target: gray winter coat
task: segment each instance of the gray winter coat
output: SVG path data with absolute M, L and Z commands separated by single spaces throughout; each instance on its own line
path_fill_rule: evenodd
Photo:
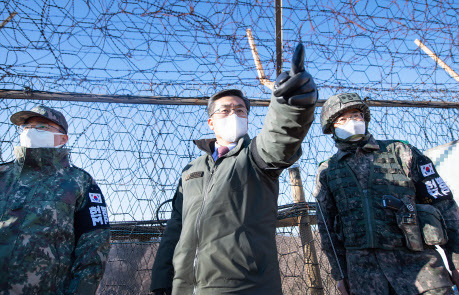
M 151 290 L 173 287 L 172 294 L 176 295 L 199 294 L 250 294 L 277 295 L 282 293 L 275 238 L 279 183 L 278 178 L 282 170 L 296 162 L 301 155 L 301 144 L 314 118 L 314 107 L 304 108 L 279 103 L 276 99 L 272 99 L 264 125 L 259 135 L 252 140 L 247 136 L 240 139 L 236 147 L 215 162 L 212 157 L 214 149 L 215 139 L 194 141 L 196 145 L 206 153 L 188 164 L 183 170 L 173 202 L 173 212 L 158 250 L 153 268 Z

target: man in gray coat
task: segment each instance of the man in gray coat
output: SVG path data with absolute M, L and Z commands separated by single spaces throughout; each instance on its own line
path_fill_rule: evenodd
M 173 212 L 158 250 L 152 272 L 151 290 L 156 294 L 172 294 L 176 295 L 201 294 L 277 295 L 282 293 L 275 238 L 279 176 L 282 171 L 298 160 L 301 155 L 301 144 L 313 120 L 318 91 L 312 78 L 304 69 L 304 47 L 300 44 L 294 52 L 291 71 L 281 74 L 277 79 L 265 123 L 259 135 L 252 139 L 246 136 L 250 103 L 240 90 L 232 89 L 223 90 L 212 96 L 208 103 L 208 123 L 216 138 L 193 141 L 205 154 L 191 162 L 184 168 L 173 201 Z

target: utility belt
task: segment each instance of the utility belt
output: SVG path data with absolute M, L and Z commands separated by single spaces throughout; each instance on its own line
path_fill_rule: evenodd
M 445 222 L 441 213 L 438 209 L 431 205 L 425 204 L 412 204 L 407 200 L 402 200 L 390 195 L 382 195 L 382 201 L 383 207 L 397 212 L 395 213 L 398 226 L 403 232 L 408 249 L 415 251 L 424 251 L 424 245 L 432 246 L 437 245 L 442 245 L 446 244 L 448 240 Z

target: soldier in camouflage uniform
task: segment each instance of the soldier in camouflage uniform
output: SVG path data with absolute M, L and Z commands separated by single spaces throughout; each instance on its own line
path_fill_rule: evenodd
M 102 193 L 92 177 L 82 169 L 69 165 L 69 150 L 61 147 L 68 141 L 68 126 L 64 116 L 60 112 L 44 106 L 38 106 L 29 111 L 23 111 L 11 115 L 11 121 L 23 130 L 20 137 L 21 146 L 15 147 L 16 161 L 0 164 L 0 294 L 94 294 L 102 277 L 109 250 L 109 224 L 106 206 Z
M 449 189 L 438 174 L 430 159 L 425 156 L 417 149 L 406 142 L 394 140 L 375 140 L 368 130 L 370 110 L 357 94 L 350 93 L 331 96 L 324 104 L 321 114 L 321 123 L 324 134 L 333 134 L 338 152 L 319 166 L 314 194 L 319 204 L 318 223 L 323 248 L 331 263 L 333 279 L 339 280 L 338 287 L 342 294 L 393 294 L 452 294 L 452 283 L 459 285 L 459 277 L 457 269 L 459 265 L 459 210 Z M 440 243 L 445 251 L 452 274 L 452 281 L 435 246 L 425 244 L 431 233 L 422 232 L 420 213 L 421 206 L 427 207 L 436 212 L 439 220 L 443 217 L 445 226 L 440 229 L 446 231 L 448 239 Z M 389 206 L 393 202 L 399 206 Z

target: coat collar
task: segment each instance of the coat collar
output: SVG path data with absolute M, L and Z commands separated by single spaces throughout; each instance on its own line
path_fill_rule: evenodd
M 205 139 L 193 140 L 193 141 L 199 149 L 205 152 L 209 155 L 212 156 L 213 153 L 215 149 L 215 146 L 216 138 L 213 138 L 209 139 Z M 237 153 L 241 150 L 243 146 L 247 145 L 250 140 L 250 138 L 246 133 L 246 135 L 239 139 L 237 145 L 226 154 L 222 157 L 228 157 L 233 155 Z
M 63 148 L 28 148 L 20 146 L 14 147 L 14 153 L 16 157 L 16 163 L 23 167 L 29 167 L 34 169 L 47 168 L 56 169 L 70 167 L 69 158 L 69 149 Z
M 372 135 L 370 134 L 368 138 L 367 138 L 362 141 L 363 142 L 343 144 L 345 143 L 336 144 L 338 148 L 338 152 L 336 153 L 336 157 L 338 161 L 342 159 L 344 157 L 348 155 L 354 154 L 356 152 L 357 148 L 361 148 L 362 150 L 366 152 L 370 152 L 375 151 L 380 149 L 379 145 Z

